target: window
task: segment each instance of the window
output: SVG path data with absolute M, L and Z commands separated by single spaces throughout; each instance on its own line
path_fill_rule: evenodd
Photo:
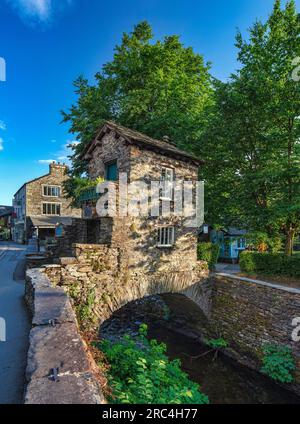
M 240 238 L 239 240 L 238 238 L 237 246 L 239 249 L 243 249 L 245 246 L 245 240 L 244 238 Z
M 160 247 L 171 247 L 174 245 L 175 237 L 175 228 L 173 227 L 161 227 L 158 229 L 158 233 L 157 246 Z
M 117 181 L 118 176 L 117 161 L 106 164 L 105 168 L 106 180 L 109 181 Z
M 61 205 L 56 203 L 43 203 L 42 208 L 43 206 L 43 215 L 60 215 L 61 213 Z
M 169 168 L 162 168 L 161 183 L 161 189 L 160 196 L 161 198 L 170 200 L 173 199 L 173 191 L 174 173 L 173 169 Z
M 60 197 L 61 188 L 58 186 L 43 186 L 43 194 L 44 196 L 53 197 Z

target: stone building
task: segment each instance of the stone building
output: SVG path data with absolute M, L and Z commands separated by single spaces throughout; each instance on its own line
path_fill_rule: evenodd
M 159 192 L 158 203 L 159 212 L 158 216 L 143 215 L 133 216 L 128 213 L 122 214 L 118 213 L 114 216 L 100 217 L 95 213 L 95 205 L 98 198 L 94 189 L 82 194 L 83 220 L 74 220 L 72 226 L 66 230 L 62 245 L 65 249 L 73 243 L 106 245 L 120 250 L 120 257 L 125 268 L 134 272 L 151 273 L 166 271 L 181 271 L 191 272 L 197 265 L 197 255 L 196 251 L 198 228 L 185 225 L 185 219 L 174 211 L 174 193 L 172 188 L 167 194 L 165 182 L 172 183 L 179 181 L 190 181 L 194 183 L 198 180 L 198 168 L 203 162 L 190 154 L 180 150 L 167 140 L 159 141 L 137 132 L 111 122 L 106 122 L 92 142 L 87 146 L 82 155 L 82 159 L 86 160 L 89 177 L 94 180 L 101 177 L 108 181 L 117 181 L 120 175 L 125 173 L 128 183 L 137 182 L 143 182 L 149 185 L 151 181 L 156 181 L 162 184 Z M 167 216 L 161 213 L 163 204 L 169 205 L 172 212 Z M 68 255 L 68 251 L 64 250 L 64 256 Z M 117 193 L 117 201 L 120 193 Z
M 11 225 L 13 212 L 13 208 L 10 206 L 6 206 L 0 205 L 0 240 L 2 237 L 6 239 L 11 237 Z
M 70 200 L 66 199 L 63 189 L 63 183 L 68 177 L 66 173 L 67 167 L 62 164 L 51 163 L 49 167 L 49 173 L 28 182 L 23 185 L 16 193 L 13 200 L 14 215 L 12 233 L 13 240 L 20 243 L 25 242 L 34 235 L 38 236 L 42 240 L 48 237 L 54 237 L 56 225 L 60 223 L 71 223 L 71 217 L 81 217 L 81 210 L 70 207 Z

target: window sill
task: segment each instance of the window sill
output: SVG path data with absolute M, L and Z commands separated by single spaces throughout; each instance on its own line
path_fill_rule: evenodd
M 44 195 L 43 193 L 42 197 L 49 198 L 56 198 L 54 199 L 60 198 L 60 196 L 56 196 Z
M 156 245 L 156 247 L 162 249 L 166 248 L 169 249 L 174 247 L 176 245 Z

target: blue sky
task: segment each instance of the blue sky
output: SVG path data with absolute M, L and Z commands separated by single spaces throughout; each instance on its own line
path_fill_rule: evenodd
M 81 73 L 92 81 L 95 73 L 100 69 L 101 65 L 112 58 L 114 46 L 119 43 L 122 33 L 130 31 L 135 23 L 145 19 L 150 22 L 157 38 L 170 34 L 180 34 L 185 46 L 193 46 L 195 51 L 204 55 L 205 60 L 213 62 L 212 71 L 214 76 L 225 80 L 237 67 L 234 39 L 237 27 L 245 34 L 248 27 L 257 19 L 266 19 L 272 8 L 273 0 L 184 0 L 117 0 L 108 2 L 103 0 L 0 0 L 0 56 L 6 60 L 6 82 L 0 82 L 0 204 L 11 204 L 12 196 L 23 183 L 48 171 L 47 160 L 63 160 L 67 153 L 66 145 L 73 140 L 66 125 L 60 124 L 60 110 L 68 108 L 75 99 L 71 82 Z M 300 10 L 300 0 L 296 3 Z

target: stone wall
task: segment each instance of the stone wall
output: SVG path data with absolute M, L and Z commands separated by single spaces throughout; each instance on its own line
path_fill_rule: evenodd
M 188 305 L 188 301 L 181 298 L 164 296 L 164 300 L 170 309 L 176 326 L 177 320 L 180 324 L 179 331 L 199 338 L 216 338 L 223 337 L 229 344 L 229 348 L 226 353 L 245 365 L 256 370 L 261 370 L 263 354 L 262 350 L 263 344 L 270 343 L 291 346 L 296 361 L 297 369 L 295 376 L 295 384 L 285 386 L 300 395 L 300 342 L 292 341 L 292 320 L 300 315 L 300 290 L 271 284 L 225 274 L 213 275 L 202 284 L 190 288 L 194 293 L 190 298 L 198 299 L 205 317 L 196 308 Z
M 38 269 L 27 271 L 25 295 L 26 302 L 32 315 L 32 329 L 30 333 L 30 344 L 28 354 L 26 373 L 26 379 L 27 385 L 25 395 L 25 404 L 99 404 L 105 401 L 96 377 L 97 368 L 79 332 L 76 318 L 67 296 L 62 288 L 54 288 L 45 274 Z
M 130 172 L 130 147 L 124 139 L 120 138 L 116 138 L 116 135 L 113 131 L 104 135 L 101 141 L 95 148 L 92 153 L 88 163 L 88 174 L 91 179 L 95 179 L 98 177 L 106 178 L 105 171 L 105 164 L 110 162 L 117 161 L 117 164 L 119 172 Z
M 57 203 L 61 204 L 61 216 L 66 216 L 81 217 L 81 211 L 82 210 L 70 207 L 70 199 L 66 199 L 65 194 L 63 191 L 63 183 L 69 178 L 66 172 L 67 166 L 56 164 L 50 164 L 49 173 L 26 184 L 26 216 L 39 216 L 43 214 L 42 203 Z M 61 197 L 52 197 L 44 196 L 43 189 L 43 185 L 61 186 Z
M 161 269 L 145 272 L 143 268 L 129 268 L 130 258 L 124 247 L 101 245 L 87 245 L 75 244 L 74 249 L 74 258 L 61 258 L 59 267 L 50 265 L 45 267 L 45 271 L 53 283 L 58 286 L 64 287 L 71 296 L 79 317 L 83 318 L 83 324 L 96 329 L 117 310 L 131 301 L 155 294 L 174 292 L 181 293 L 192 285 L 206 279 L 208 275 L 206 264 L 200 262 L 192 269 L 188 267 L 180 271 L 169 269 L 165 271 Z
M 72 247 L 74 243 L 87 243 L 87 224 L 85 219 L 74 218 L 71 225 L 64 226 L 63 233 L 63 237 L 57 237 L 55 245 L 49 247 L 49 254 L 54 258 L 69 256 L 72 256 L 73 252 Z
M 102 218 L 98 220 L 87 222 L 87 227 L 92 229 L 89 233 L 95 238 L 88 237 L 87 243 L 100 244 L 105 243 L 114 247 L 123 247 L 124 256 L 127 251 L 128 261 L 128 268 L 133 272 L 172 272 L 179 271 L 192 272 L 197 265 L 197 254 L 196 249 L 197 245 L 198 229 L 185 226 L 184 219 L 173 214 L 167 217 L 128 217 L 109 219 L 111 218 Z M 105 164 L 117 160 L 118 171 L 127 173 L 129 183 L 141 181 L 150 185 L 150 181 L 160 181 L 162 176 L 162 170 L 164 166 L 173 169 L 175 180 L 186 181 L 198 181 L 198 166 L 191 161 L 183 159 L 181 160 L 170 157 L 166 154 L 155 152 L 144 147 L 130 144 L 113 131 L 106 133 L 89 156 L 88 163 L 88 171 L 90 178 L 105 177 Z M 159 226 L 175 226 L 175 246 L 162 248 L 157 247 L 158 230 Z M 76 241 L 83 243 L 80 239 Z
M 292 341 L 292 320 L 296 317 L 300 317 L 300 290 L 289 288 L 280 288 L 275 285 L 232 276 L 221 275 L 214 276 L 211 309 L 209 319 L 213 324 L 215 331 L 229 341 L 233 350 L 239 352 L 240 360 L 245 355 L 247 362 L 252 357 L 254 364 L 261 359 L 261 347 L 266 342 L 283 344 L 291 347 L 297 358 L 298 372 L 297 378 L 300 384 L 300 344 Z

